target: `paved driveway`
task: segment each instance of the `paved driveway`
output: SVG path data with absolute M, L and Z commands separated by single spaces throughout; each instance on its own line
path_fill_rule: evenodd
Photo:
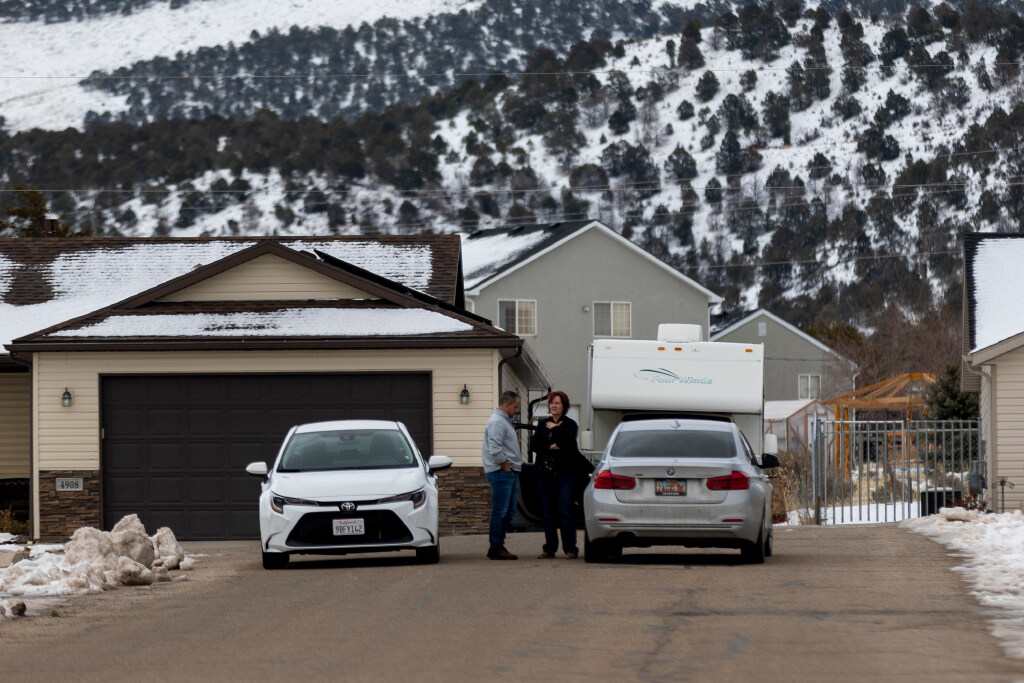
M 580 560 L 535 560 L 541 538 L 533 534 L 513 536 L 508 547 L 525 559 L 514 562 L 486 561 L 484 537 L 445 538 L 441 565 L 421 566 L 400 555 L 330 559 L 300 559 L 284 572 L 263 572 L 255 543 L 189 547 L 204 554 L 189 581 L 77 599 L 60 609 L 61 616 L 0 623 L 0 670 L 12 680 L 300 680 L 394 680 L 413 676 L 429 680 L 854 681 L 1006 681 L 1024 677 L 1024 662 L 1006 659 L 941 546 L 894 526 L 777 529 L 776 554 L 764 567 L 739 565 L 736 553 L 635 551 L 618 564 L 586 565 Z

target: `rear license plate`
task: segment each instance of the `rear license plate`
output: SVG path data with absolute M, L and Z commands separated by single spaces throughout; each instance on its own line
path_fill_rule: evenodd
M 655 479 L 655 494 L 659 496 L 686 496 L 686 480 L 680 479 Z
M 350 535 L 363 535 L 365 531 L 363 519 L 335 519 L 333 522 L 333 533 L 335 536 Z

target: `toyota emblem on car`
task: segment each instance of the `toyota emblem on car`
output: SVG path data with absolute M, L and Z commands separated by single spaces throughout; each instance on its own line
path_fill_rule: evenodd
M 352 512 L 356 510 L 356 504 L 352 502 L 345 502 L 341 503 L 339 507 L 342 512 Z

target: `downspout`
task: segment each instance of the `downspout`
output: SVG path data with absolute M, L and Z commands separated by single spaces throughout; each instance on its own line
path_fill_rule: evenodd
M 996 475 L 998 454 L 997 449 L 993 449 L 993 444 L 988 444 L 988 448 L 984 448 L 986 464 L 985 490 L 987 494 L 991 494 L 995 499 L 995 492 L 992 485 L 997 479 Z M 983 378 L 987 378 L 990 391 L 994 393 L 994 379 L 991 372 L 984 370 L 984 366 L 975 369 L 967 354 L 962 355 L 963 366 L 969 373 Z M 990 426 L 990 434 L 995 434 L 995 422 L 997 418 L 993 397 L 990 396 L 989 404 Z M 994 501 L 985 496 L 986 507 L 991 505 L 994 510 Z M 979 414 L 979 431 L 981 422 Z M 981 434 L 979 434 L 979 442 L 981 442 Z
M 12 352 L 10 356 L 13 361 L 29 368 L 29 387 L 30 401 L 29 426 L 29 507 L 28 511 L 29 535 L 34 540 L 38 540 L 39 535 L 35 526 L 35 517 L 34 513 L 37 483 L 36 472 L 34 464 L 35 459 L 34 446 L 35 440 L 33 436 L 34 430 L 35 408 L 33 391 L 34 387 L 34 367 L 31 361 L 25 359 Z
M 504 365 L 515 359 L 521 357 L 523 350 L 522 344 L 517 348 L 516 353 L 500 361 L 498 365 L 498 393 L 499 401 L 501 395 L 503 392 L 503 381 L 502 372 Z

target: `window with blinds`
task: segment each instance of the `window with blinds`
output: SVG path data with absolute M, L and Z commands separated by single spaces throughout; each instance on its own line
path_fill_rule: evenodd
M 498 305 L 498 326 L 505 330 L 521 336 L 533 336 L 537 334 L 536 308 L 536 300 L 499 300 Z
M 631 304 L 627 302 L 595 302 L 593 307 L 594 319 L 594 337 L 618 337 L 627 338 L 631 336 Z

